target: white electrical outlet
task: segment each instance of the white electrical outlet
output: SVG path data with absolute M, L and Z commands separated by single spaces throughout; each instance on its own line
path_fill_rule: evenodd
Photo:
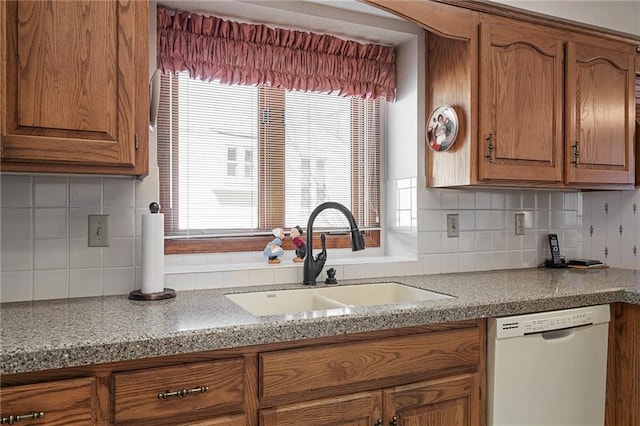
M 447 234 L 448 238 L 459 237 L 459 224 L 458 220 L 459 218 L 458 214 L 447 214 Z
M 89 215 L 88 218 L 88 247 L 109 247 L 109 215 Z
M 523 213 L 516 213 L 515 216 L 515 235 L 525 235 L 525 214 Z

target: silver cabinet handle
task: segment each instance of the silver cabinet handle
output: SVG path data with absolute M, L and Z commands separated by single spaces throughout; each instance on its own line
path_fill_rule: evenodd
M 33 413 L 22 415 L 10 415 L 6 417 L 2 417 L 0 420 L 0 424 L 12 424 L 16 422 L 19 422 L 23 420 L 34 420 L 43 419 L 46 413 L 42 412 L 31 412 Z
M 165 400 L 172 396 L 181 397 L 185 397 L 194 394 L 198 394 L 205 393 L 209 391 L 208 385 L 203 387 L 198 387 L 191 389 L 183 389 L 171 392 L 172 391 L 167 391 L 157 394 L 157 398 L 161 400 Z

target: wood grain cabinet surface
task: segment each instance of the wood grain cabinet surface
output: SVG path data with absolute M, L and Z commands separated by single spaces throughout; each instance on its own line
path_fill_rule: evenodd
M 208 418 L 207 422 L 198 424 L 205 425 L 232 425 L 239 420 L 244 408 L 244 358 L 232 359 L 193 363 L 174 366 L 153 368 L 117 373 L 113 375 L 112 390 L 114 424 L 155 424 L 167 422 L 174 424 L 191 419 Z M 215 417 L 236 415 L 236 417 L 225 417 L 219 420 Z
M 459 117 L 458 135 L 454 145 L 447 152 L 434 152 L 425 146 L 426 156 L 427 186 L 444 187 L 473 185 L 589 189 L 633 189 L 635 179 L 635 111 L 634 84 L 637 40 L 598 32 L 592 29 L 574 25 L 567 29 L 557 23 L 553 25 L 537 17 L 511 11 L 492 15 L 490 6 L 445 0 L 438 8 L 452 10 L 470 9 L 460 22 L 468 31 L 454 31 L 450 22 L 426 17 L 423 10 L 416 10 L 413 19 L 411 10 L 392 0 L 375 0 L 375 3 L 423 25 L 426 31 L 426 116 L 443 104 L 452 106 Z
M 5 23 L 3 38 L 6 42 L 2 57 L 2 77 L 3 99 L 1 156 L 3 171 L 121 174 L 130 175 L 145 175 L 148 170 L 148 2 L 120 0 L 104 1 L 8 1 L 0 4 L 0 17 Z
M 4 388 L 0 389 L 0 415 L 2 419 L 2 424 L 32 424 L 52 426 L 57 425 L 96 425 L 96 380 L 92 377 L 53 381 Z
M 609 41 L 597 44 L 584 42 L 568 42 L 566 50 L 566 104 L 565 181 L 569 184 L 591 184 L 604 182 L 616 184 L 628 184 L 633 185 L 635 176 L 634 157 L 635 121 L 635 55 L 632 46 Z
M 563 97 L 563 43 L 543 26 L 480 23 L 479 70 L 479 180 L 520 180 L 558 183 L 562 181 L 563 155 L 562 101 Z
M 483 381 L 479 378 L 484 364 L 484 321 L 478 321 L 464 328 L 394 337 L 351 343 L 260 353 L 260 421 L 263 426 L 300 426 L 320 424 L 359 425 L 381 425 L 420 424 L 458 426 L 482 425 L 484 421 L 484 405 L 480 396 Z

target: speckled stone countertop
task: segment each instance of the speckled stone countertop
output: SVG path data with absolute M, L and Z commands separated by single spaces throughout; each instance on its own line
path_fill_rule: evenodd
M 258 317 L 251 315 L 223 295 L 231 293 L 292 288 L 305 288 L 301 284 L 188 291 L 178 292 L 176 299 L 147 302 L 129 300 L 127 296 L 97 297 L 0 304 L 0 374 L 10 374 L 137 359 L 176 354 L 246 346 L 451 321 L 518 314 L 616 302 L 640 303 L 640 271 L 613 269 L 577 270 L 526 269 L 467 273 L 381 278 L 365 282 L 398 282 L 455 296 L 449 299 L 351 309 L 347 315 L 336 310 Z M 366 280 L 349 280 L 339 284 L 359 284 Z

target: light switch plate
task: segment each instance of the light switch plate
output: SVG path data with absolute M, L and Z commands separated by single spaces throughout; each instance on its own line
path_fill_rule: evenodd
M 88 218 L 88 247 L 109 247 L 109 215 L 89 215 Z
M 525 235 L 525 214 L 523 213 L 516 213 L 515 216 L 515 235 Z
M 458 214 L 447 214 L 447 236 L 448 238 L 459 237 L 459 218 Z

